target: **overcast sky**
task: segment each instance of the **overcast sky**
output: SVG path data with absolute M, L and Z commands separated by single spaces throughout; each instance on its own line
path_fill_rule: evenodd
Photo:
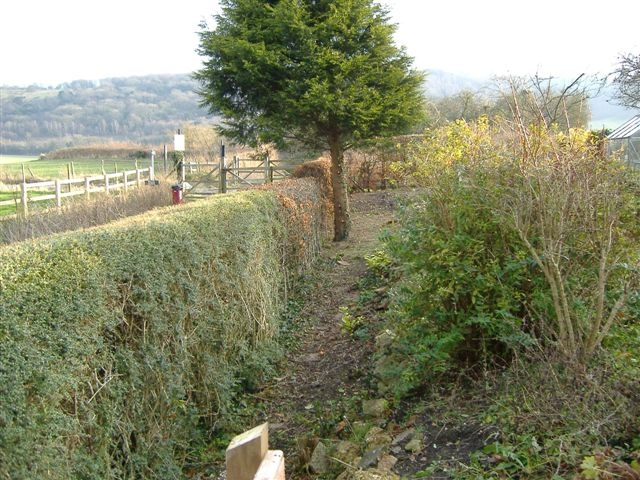
M 538 0 L 530 2 L 507 0 L 385 0 L 380 2 L 389 7 L 393 23 L 398 25 L 396 40 L 415 58 L 415 66 L 420 69 L 445 71 L 480 78 L 496 75 L 540 75 L 567 78 L 583 73 L 611 73 L 622 53 L 640 54 L 640 36 L 638 30 L 640 0 L 628 0 L 594 4 L 578 0 Z M 18 0 L 5 3 L 0 20 L 0 85 L 54 85 L 79 79 L 93 80 L 110 77 L 168 73 L 188 73 L 200 68 L 202 59 L 195 53 L 198 43 L 199 23 L 220 12 L 217 0 L 183 0 L 176 2 L 137 0 L 110 0 L 99 2 L 83 0 Z

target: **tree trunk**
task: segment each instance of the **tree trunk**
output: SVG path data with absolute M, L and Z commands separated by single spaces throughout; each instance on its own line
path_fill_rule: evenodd
M 341 241 L 347 239 L 351 225 L 346 175 L 346 171 L 344 161 L 344 149 L 339 135 L 332 135 L 329 139 L 331 162 L 331 177 L 333 192 L 334 224 L 334 241 Z

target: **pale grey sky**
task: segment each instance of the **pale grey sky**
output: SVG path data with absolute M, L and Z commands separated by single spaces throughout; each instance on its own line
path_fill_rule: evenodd
M 598 10 L 582 0 L 537 0 L 533 2 L 506 0 L 465 0 L 432 2 L 424 0 L 384 0 L 379 2 L 389 7 L 393 23 L 398 24 L 397 43 L 406 47 L 419 69 L 439 70 L 481 78 L 497 75 L 532 75 L 536 73 L 558 77 L 574 77 L 582 73 L 610 73 L 622 53 L 640 53 L 640 36 L 637 29 L 640 16 L 640 2 L 636 0 L 618 0 L 613 4 L 599 4 Z M 109 77 L 166 73 L 187 73 L 201 68 L 201 58 L 197 56 L 199 22 L 219 12 L 218 0 L 183 0 L 179 2 L 163 2 L 144 0 L 112 0 L 105 2 L 90 2 L 86 0 L 19 0 L 5 4 L 0 22 L 0 85 L 53 85 L 78 79 L 94 80 Z

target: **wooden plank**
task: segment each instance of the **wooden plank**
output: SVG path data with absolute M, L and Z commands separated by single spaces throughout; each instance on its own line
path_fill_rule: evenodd
M 285 468 L 283 452 L 278 450 L 269 450 L 265 456 L 258 470 L 255 475 L 253 480 L 285 480 Z
M 23 182 L 23 186 L 25 184 L 28 189 L 37 188 L 46 188 L 55 187 L 55 181 L 43 181 L 41 182 Z
M 226 460 L 227 480 L 252 480 L 259 468 L 268 450 L 268 422 L 261 425 L 239 435 L 233 438 L 226 450 Z

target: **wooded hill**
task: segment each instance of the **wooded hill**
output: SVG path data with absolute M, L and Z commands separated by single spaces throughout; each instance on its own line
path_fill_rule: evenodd
M 62 148 L 115 141 L 120 142 L 126 141 L 155 146 L 172 142 L 174 132 L 188 124 L 214 124 L 216 119 L 199 106 L 200 98 L 195 92 L 199 84 L 187 74 L 174 74 L 102 79 L 98 81 L 78 80 L 52 87 L 33 86 L 25 87 L 0 86 L 0 154 L 39 154 Z M 453 96 L 462 91 L 483 93 L 489 90 L 489 80 L 476 80 L 433 70 L 427 77 L 426 96 L 435 100 Z M 605 90 L 589 99 L 590 126 L 595 129 L 616 127 L 638 112 L 611 104 L 611 91 Z
M 97 81 L 78 80 L 53 87 L 30 86 L 26 87 L 1 86 L 0 105 L 0 154 L 38 154 L 64 147 L 71 147 L 112 140 L 154 145 L 172 142 L 174 131 L 187 123 L 212 123 L 214 118 L 199 106 L 199 97 L 195 92 L 198 84 L 187 74 L 177 75 L 155 75 L 120 78 L 110 78 Z

